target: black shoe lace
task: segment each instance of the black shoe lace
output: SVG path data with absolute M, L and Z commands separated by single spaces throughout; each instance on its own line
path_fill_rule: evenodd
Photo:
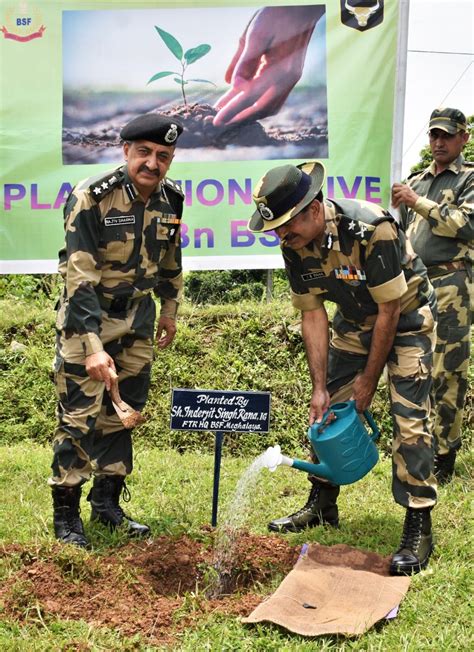
M 131 494 L 125 482 L 124 480 L 122 492 L 122 497 L 125 503 L 126 502 L 130 502 L 131 498 Z
M 411 510 L 407 512 L 400 549 L 406 548 L 415 551 L 417 550 L 421 540 L 421 534 L 423 514 L 420 510 Z
M 295 513 L 291 514 L 289 518 L 295 518 L 304 515 L 309 512 L 313 512 L 313 503 L 318 499 L 320 491 L 319 487 L 314 487 L 311 491 L 310 495 L 305 505 L 299 510 Z
M 117 518 L 118 521 L 122 521 L 125 517 L 124 513 L 118 502 L 119 496 L 115 497 L 113 494 L 106 491 L 103 496 L 103 507 L 101 511 L 107 512 Z

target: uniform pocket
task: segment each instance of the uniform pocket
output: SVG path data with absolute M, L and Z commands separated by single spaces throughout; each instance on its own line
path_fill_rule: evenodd
M 150 253 L 150 257 L 153 262 L 159 263 L 168 249 L 169 245 L 170 232 L 168 226 L 164 225 L 157 221 L 155 224 L 154 236 L 150 244 L 151 249 Z
M 135 232 L 124 226 L 119 226 L 112 228 L 108 227 L 105 231 L 105 246 L 103 253 L 106 261 L 111 262 L 115 262 L 126 263 L 130 258 L 133 252 L 135 243 Z

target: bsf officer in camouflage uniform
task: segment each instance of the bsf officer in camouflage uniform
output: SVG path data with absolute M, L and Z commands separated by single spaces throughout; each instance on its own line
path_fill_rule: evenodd
M 321 190 L 325 174 L 323 165 L 318 160 L 296 166 L 286 165 L 272 169 L 261 179 L 253 193 L 257 209 L 248 223 L 253 232 L 275 230 L 279 237 L 294 306 L 302 312 L 302 332 L 312 384 L 309 423 L 319 422 L 331 403 L 354 398 L 358 412 L 369 408 L 385 363 L 388 367 L 393 425 L 393 494 L 396 502 L 406 509 L 405 522 L 400 546 L 391 559 L 392 574 L 410 574 L 426 566 L 433 548 L 430 511 L 436 502 L 437 490 L 433 467 L 432 437 L 429 426 L 431 372 L 436 314 L 436 300 L 421 260 L 406 246 L 404 235 L 388 212 L 375 204 L 356 200 L 324 200 Z M 338 526 L 337 498 L 340 488 L 311 476 L 312 485 L 308 500 L 303 508 L 290 516 L 274 520 L 269 525 L 269 530 L 279 532 L 298 531 L 324 523 Z M 330 340 L 328 318 L 324 303 L 327 299 L 337 304 Z
M 400 208 L 401 222 L 415 251 L 425 263 L 430 280 L 436 292 L 438 305 L 438 322 L 433 374 L 433 433 L 436 441 L 435 472 L 440 484 L 448 483 L 452 476 L 457 452 L 461 444 L 461 427 L 468 382 L 468 372 L 470 353 L 470 335 L 473 287 L 472 276 L 474 221 L 474 164 L 464 160 L 461 152 L 469 138 L 466 119 L 461 111 L 451 108 L 433 110 L 429 124 L 429 141 L 434 160 L 428 168 L 409 177 L 406 184 L 394 184 L 392 190 L 392 206 Z
M 131 431 L 123 426 L 113 407 L 108 391 L 116 373 L 121 398 L 138 411 L 144 407 L 149 389 L 153 350 L 156 307 L 154 297 L 159 298 L 161 309 L 156 332 L 158 347 L 163 349 L 172 343 L 176 330 L 176 314 L 182 291 L 180 228 L 184 196 L 178 184 L 166 177 L 183 126 L 160 114 L 147 114 L 134 119 L 121 130 L 126 164 L 108 173 L 81 181 L 72 191 L 65 205 L 65 246 L 59 253 L 59 269 L 64 281 L 64 290 L 58 304 L 55 381 L 58 398 L 58 423 L 53 442 L 54 453 L 51 479 L 56 539 L 83 547 L 88 545 L 80 515 L 81 485 L 93 475 L 93 485 L 88 497 L 92 507 L 91 518 L 114 528 L 123 524 L 131 535 L 147 535 L 150 528 L 125 514 L 119 503 L 126 476 L 132 472 L 132 448 Z

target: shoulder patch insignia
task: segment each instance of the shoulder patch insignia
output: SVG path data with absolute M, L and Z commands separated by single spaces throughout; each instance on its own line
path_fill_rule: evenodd
M 182 189 L 180 184 L 177 183 L 171 179 L 167 177 L 163 180 L 163 181 L 166 186 L 175 192 L 179 195 L 184 199 L 185 195 Z
M 92 197 L 98 202 L 100 201 L 113 190 L 120 185 L 123 178 L 119 171 L 116 171 L 94 181 L 89 187 L 89 191 Z

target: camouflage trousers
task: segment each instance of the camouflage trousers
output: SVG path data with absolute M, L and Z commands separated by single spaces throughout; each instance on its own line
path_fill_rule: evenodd
M 51 485 L 76 486 L 90 478 L 91 474 L 126 475 L 132 472 L 133 462 L 131 431 L 124 428 L 113 407 L 111 400 L 103 382 L 91 379 L 86 372 L 83 349 L 78 335 L 67 336 L 60 330 L 57 336 L 55 365 L 55 382 L 58 399 L 57 410 L 58 423 L 53 440 L 52 476 L 47 483 Z M 128 312 L 115 315 L 103 312 L 100 337 L 106 351 L 114 360 L 119 378 L 119 389 L 122 399 L 139 411 L 144 407 L 148 394 L 153 353 L 155 303 L 149 295 Z
M 393 425 L 392 456 L 392 490 L 395 501 L 405 507 L 422 508 L 432 506 L 436 503 L 437 485 L 433 471 L 434 449 L 430 425 L 430 397 L 432 360 L 435 337 L 435 307 L 426 305 L 405 315 L 400 316 L 396 336 L 387 360 L 388 377 Z M 329 350 L 327 387 L 331 397 L 331 403 L 347 400 L 351 397 L 355 376 L 365 368 L 370 347 L 373 325 L 356 326 L 345 320 L 338 311 L 333 321 L 333 333 Z
M 446 454 L 452 449 L 457 450 L 461 445 L 461 427 L 468 382 L 468 374 L 470 355 L 470 337 L 473 284 L 464 269 L 439 276 L 430 279 L 436 293 L 438 304 L 438 321 L 436 345 L 434 355 L 433 378 L 433 409 L 432 413 L 433 429 L 437 450 L 441 454 Z

